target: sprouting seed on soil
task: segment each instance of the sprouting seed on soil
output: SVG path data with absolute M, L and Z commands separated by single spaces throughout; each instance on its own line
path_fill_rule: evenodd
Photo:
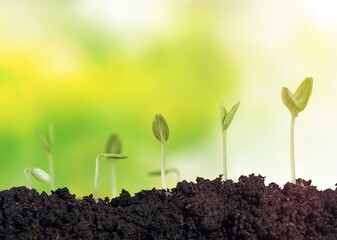
M 223 104 L 224 103 L 221 103 L 220 110 L 220 120 L 222 129 L 223 149 L 223 179 L 226 180 L 227 180 L 228 176 L 227 169 L 227 152 L 226 139 L 227 131 L 234 117 L 236 112 L 240 105 L 240 102 L 239 102 L 235 104 L 229 112 L 228 113 L 226 109 Z
M 160 114 L 156 114 L 153 121 L 152 127 L 153 133 L 156 138 L 161 144 L 161 172 L 162 188 L 166 190 L 166 186 L 165 167 L 165 145 L 169 137 L 169 130 L 168 125 L 164 117 Z
M 109 159 L 112 161 L 116 159 L 124 159 L 128 157 L 128 156 L 121 154 L 107 153 L 104 153 L 97 155 L 96 160 L 95 176 L 94 185 L 94 197 L 96 204 L 98 201 L 98 190 L 99 172 L 99 162 L 100 158 L 104 157 L 105 158 Z
M 116 134 L 112 134 L 109 139 L 106 146 L 106 153 L 117 154 L 121 154 L 122 150 L 122 143 L 118 135 Z M 111 159 L 108 159 L 110 163 L 110 167 L 111 185 L 111 190 L 112 198 L 115 198 L 117 195 L 117 182 L 115 166 L 115 159 L 109 158 Z
M 285 87 L 282 88 L 281 93 L 282 100 L 285 105 L 289 110 L 291 114 L 290 140 L 290 153 L 291 173 L 291 177 L 292 183 L 296 184 L 295 164 L 294 141 L 294 131 L 295 119 L 300 112 L 304 110 L 311 96 L 313 84 L 313 79 L 310 77 L 306 77 L 299 86 L 294 94 L 287 88 Z
M 28 184 L 28 188 L 31 189 L 32 189 L 32 182 L 29 176 L 30 173 L 38 182 L 49 184 L 51 180 L 51 179 L 48 173 L 39 168 L 25 168 L 24 171 L 24 175 L 26 179 Z
M 48 159 L 49 166 L 50 184 L 50 190 L 54 190 L 55 188 L 54 169 L 54 159 L 53 155 L 54 139 L 54 134 L 53 127 L 50 123 L 49 127 L 48 132 L 47 134 L 42 133 L 41 131 L 37 129 L 36 132 L 37 136 L 39 139 L 44 149 L 46 150 Z

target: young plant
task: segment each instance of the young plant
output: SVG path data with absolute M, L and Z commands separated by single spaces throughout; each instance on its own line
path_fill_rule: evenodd
M 285 105 L 289 110 L 291 114 L 290 140 L 290 153 L 291 173 L 291 177 L 292 183 L 296 183 L 295 165 L 294 140 L 294 131 L 295 119 L 298 115 L 298 113 L 304 110 L 311 96 L 313 84 L 313 79 L 310 77 L 306 77 L 299 86 L 294 94 L 287 88 L 285 87 L 282 88 L 281 93 L 282 100 Z
M 181 175 L 179 169 L 175 168 L 171 168 L 166 170 L 165 169 L 165 174 L 174 173 L 175 173 L 177 182 L 180 182 L 181 178 Z M 149 174 L 151 176 L 159 176 L 161 175 L 161 171 L 160 170 L 156 170 L 154 171 L 150 171 Z
M 153 133 L 156 138 L 161 144 L 161 172 L 162 188 L 166 190 L 166 186 L 165 167 L 165 145 L 169 137 L 169 130 L 168 125 L 164 117 L 160 114 L 156 114 L 153 121 L 152 127 Z
M 28 184 L 28 188 L 31 189 L 32 189 L 32 182 L 29 176 L 30 173 L 38 182 L 44 183 L 49 184 L 51 180 L 50 176 L 44 171 L 38 168 L 25 168 L 24 171 L 24 175 L 26 179 Z
M 104 153 L 97 155 L 96 160 L 95 178 L 94 185 L 94 197 L 96 204 L 98 201 L 98 190 L 99 172 L 99 162 L 100 158 L 105 157 L 103 158 L 111 159 L 112 161 L 116 159 L 124 159 L 128 157 L 128 156 L 120 154 L 108 153 Z
M 46 150 L 48 159 L 49 166 L 50 184 L 50 190 L 54 190 L 55 189 L 54 170 L 54 159 L 53 155 L 54 139 L 54 134 L 53 127 L 50 123 L 49 127 L 48 132 L 47 134 L 44 134 L 39 130 L 37 128 L 36 133 L 44 149 Z
M 106 146 L 106 153 L 119 154 L 121 154 L 122 150 L 122 144 L 120 139 L 118 135 L 116 134 L 112 134 L 109 139 Z M 112 198 L 115 198 L 117 195 L 117 183 L 115 165 L 115 158 L 111 158 L 109 159 L 110 165 L 111 185 L 111 188 Z
M 228 176 L 227 171 L 227 152 L 226 139 L 227 131 L 231 123 L 238 108 L 239 108 L 240 102 L 239 102 L 235 104 L 229 112 L 228 113 L 226 109 L 223 104 L 224 103 L 221 103 L 220 110 L 220 118 L 222 130 L 223 144 L 223 179 L 226 180 L 227 180 Z

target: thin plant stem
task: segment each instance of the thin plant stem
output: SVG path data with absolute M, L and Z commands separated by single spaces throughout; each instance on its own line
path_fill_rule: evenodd
M 50 181 L 50 190 L 54 190 L 55 188 L 54 170 L 54 166 L 53 155 L 51 152 L 48 152 L 48 156 L 49 168 Z
M 295 184 L 296 184 L 295 164 L 295 158 L 294 141 L 294 134 L 295 118 L 297 117 L 293 116 L 292 116 L 291 120 L 290 137 L 290 157 L 291 171 L 291 175 L 292 183 Z
M 223 132 L 223 179 L 226 180 L 227 180 L 228 176 L 227 171 L 227 153 L 226 138 L 226 132 L 227 131 Z
M 164 143 L 160 144 L 162 145 L 161 150 L 161 157 L 162 161 L 161 170 L 162 188 L 165 189 L 166 189 L 166 183 L 165 168 L 165 145 Z
M 32 171 L 32 169 L 31 168 L 28 168 L 24 169 L 24 175 L 26 180 L 27 180 L 29 190 L 30 189 L 32 189 L 32 182 L 28 174 L 28 173 Z
M 116 178 L 115 163 L 114 159 L 112 159 L 110 160 L 110 164 L 111 180 L 111 188 L 112 198 L 114 198 L 117 196 L 117 192 L 116 185 L 117 187 Z
M 103 154 L 99 154 L 98 156 L 97 154 L 96 161 L 95 173 L 94 190 L 94 197 L 96 204 L 98 201 L 98 184 L 99 178 L 98 180 L 99 172 L 99 162 L 100 158 L 104 156 Z

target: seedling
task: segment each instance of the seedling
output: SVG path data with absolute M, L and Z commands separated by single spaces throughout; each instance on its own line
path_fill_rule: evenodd
M 156 138 L 161 144 L 161 172 L 162 188 L 166 190 L 166 186 L 165 167 L 165 145 L 169 137 L 169 130 L 168 125 L 164 117 L 160 114 L 156 114 L 153 121 L 152 127 L 153 133 Z
M 311 96 L 313 84 L 313 79 L 310 77 L 306 77 L 299 86 L 294 94 L 287 88 L 285 87 L 282 88 L 281 95 L 283 102 L 289 110 L 291 114 L 290 140 L 290 155 L 291 171 L 291 175 L 292 183 L 296 183 L 295 165 L 294 140 L 294 131 L 295 119 L 298 115 L 298 113 L 304 110 Z
M 165 174 L 174 173 L 175 173 L 177 182 L 180 182 L 181 178 L 181 175 L 179 169 L 175 168 L 173 168 L 165 170 Z M 161 171 L 160 170 L 157 170 L 149 172 L 149 175 L 152 176 L 159 176 L 161 175 Z
M 49 184 L 51 180 L 50 176 L 44 171 L 39 168 L 25 168 L 24 171 L 24 175 L 26 179 L 28 184 L 28 188 L 31 189 L 32 189 L 32 182 L 29 176 L 30 173 L 38 182 L 45 183 Z
M 44 134 L 39 130 L 37 128 L 36 133 L 44 149 L 46 150 L 49 164 L 50 185 L 50 190 L 54 190 L 55 189 L 54 170 L 54 160 L 53 156 L 54 138 L 54 134 L 53 127 L 50 123 L 49 127 L 48 132 L 47 134 Z
M 229 112 L 228 113 L 226 109 L 223 104 L 224 103 L 221 103 L 220 110 L 220 118 L 222 130 L 223 144 L 223 179 L 226 180 L 227 180 L 228 176 L 227 171 L 227 152 L 226 139 L 227 131 L 231 123 L 238 108 L 239 108 L 240 102 L 239 102 L 235 104 Z
M 95 177 L 94 186 L 94 197 L 96 204 L 98 201 L 98 190 L 99 172 L 99 162 L 100 158 L 104 157 L 105 158 L 113 160 L 116 159 L 124 159 L 128 157 L 128 156 L 120 154 L 107 153 L 103 153 L 98 155 L 97 154 L 96 161 Z
M 107 143 L 106 149 L 106 153 L 119 154 L 121 154 L 122 150 L 122 144 L 120 139 L 117 134 L 112 134 L 109 139 Z M 110 166 L 111 184 L 111 188 L 112 198 L 115 198 L 117 195 L 117 183 L 115 165 L 115 158 L 109 158 Z

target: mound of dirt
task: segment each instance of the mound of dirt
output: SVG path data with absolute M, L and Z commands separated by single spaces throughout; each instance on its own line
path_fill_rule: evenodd
M 101 200 L 96 204 L 91 194 L 78 201 L 66 188 L 58 189 L 49 195 L 22 187 L 17 187 L 0 192 L 0 239 L 157 239 L 284 239 L 337 239 L 337 190 L 328 189 L 321 192 L 308 181 L 298 179 L 296 184 L 288 183 L 281 188 L 273 182 L 266 187 L 263 176 L 240 176 L 237 184 L 230 180 L 224 181 L 219 177 L 212 181 L 198 177 L 196 183 L 183 181 L 170 191 L 158 190 L 144 190 L 131 197 L 129 193 L 123 190 L 119 198 Z

